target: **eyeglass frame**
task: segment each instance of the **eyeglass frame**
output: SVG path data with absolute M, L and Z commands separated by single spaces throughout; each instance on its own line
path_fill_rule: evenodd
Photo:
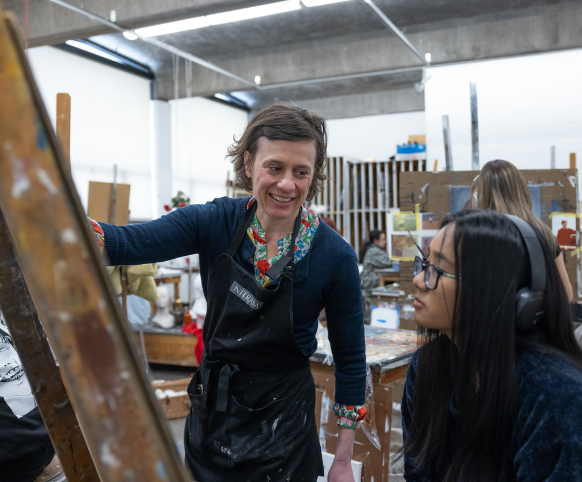
M 414 267 L 416 266 L 416 259 L 421 260 L 422 270 L 417 273 L 415 268 L 413 268 L 414 276 L 416 276 L 423 271 L 425 272 L 425 285 L 427 289 L 431 290 L 435 290 L 438 286 L 438 282 L 441 276 L 456 280 L 460 280 L 463 278 L 461 276 L 457 277 L 455 274 L 449 273 L 443 270 L 439 267 L 429 263 L 427 258 L 424 253 L 420 247 L 416 242 L 410 231 L 408 232 L 413 242 L 423 257 L 415 256 Z M 433 267 L 437 273 L 437 277 L 434 288 L 430 288 L 428 285 L 428 279 L 429 277 L 427 268 Z
M 451 279 L 460 280 L 463 278 L 454 274 L 446 272 L 439 267 L 432 264 L 428 263 L 428 259 L 425 257 L 416 256 L 414 263 L 414 276 L 418 275 L 424 271 L 425 275 L 424 280 L 426 288 L 430 290 L 437 290 L 439 280 L 441 276 L 443 276 Z M 437 274 L 437 275 L 434 287 L 431 288 L 429 285 L 429 280 L 430 276 L 428 270 L 429 267 L 433 267 Z M 420 261 L 422 268 L 419 272 L 416 271 L 416 266 L 417 262 L 416 260 Z

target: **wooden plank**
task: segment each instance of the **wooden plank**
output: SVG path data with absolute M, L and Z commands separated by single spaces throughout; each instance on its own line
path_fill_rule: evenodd
M 70 155 L 70 138 L 71 116 L 71 96 L 66 93 L 57 93 L 56 120 L 56 134 L 59 141 L 60 141 L 64 156 L 70 169 L 71 168 Z
M 405 365 L 381 372 L 380 379 L 379 383 L 383 385 L 387 385 L 400 379 L 405 378 L 408 368 L 409 364 Z
M 99 482 L 98 476 L 59 372 L 53 357 L 44 332 L 29 294 L 22 272 L 18 263 L 2 217 L 0 212 L 0 302 L 6 322 L 33 392 L 40 412 L 47 427 L 53 445 L 69 482 Z
M 4 15 L 0 15 L 0 159 L 0 208 L 31 295 L 59 364 L 85 438 L 102 481 L 113 482 L 185 482 L 189 480 L 150 384 L 142 368 L 136 347 L 121 311 L 59 146 L 50 124 L 14 27 Z
M 89 181 L 87 212 L 88 216 L 97 221 L 111 224 L 111 210 L 113 183 Z M 116 188 L 114 225 L 127 225 L 129 221 L 130 210 L 129 212 L 130 185 L 117 183 Z
M 155 363 L 184 366 L 197 367 L 198 363 L 194 353 L 194 349 L 197 343 L 197 338 L 194 336 L 186 336 L 166 334 L 150 333 L 144 332 L 144 340 L 147 358 L 150 363 Z
M 569 155 L 570 161 L 570 169 L 576 169 L 576 153 L 570 153 L 570 157 Z

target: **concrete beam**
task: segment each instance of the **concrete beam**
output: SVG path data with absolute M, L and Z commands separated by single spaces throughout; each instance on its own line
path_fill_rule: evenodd
M 378 92 L 370 92 L 330 97 L 325 97 L 314 99 L 301 99 L 283 98 L 279 100 L 290 100 L 300 106 L 318 113 L 328 120 L 333 119 L 397 113 L 407 112 L 424 111 L 424 94 L 418 92 L 413 88 L 403 88 Z M 271 101 L 255 105 L 251 115 L 270 104 Z
M 270 0 L 198 0 L 191 2 L 184 0 L 166 0 L 162 1 L 152 0 L 129 1 L 107 0 L 69 0 L 68 3 L 108 19 L 112 10 L 116 10 L 116 22 L 123 27 L 132 29 L 199 16 L 270 3 Z M 29 28 L 28 46 L 32 47 L 56 44 L 70 39 L 85 38 L 114 32 L 110 28 L 44 0 L 29 0 Z M 23 2 L 19 0 L 4 0 L 4 9 L 15 13 L 22 28 L 23 24 Z
M 406 35 L 421 52 L 431 52 L 433 65 L 520 55 L 582 47 L 580 28 L 582 24 L 582 2 L 571 2 L 548 6 L 452 21 L 436 22 L 407 28 Z M 305 79 L 310 79 L 351 73 L 376 71 L 421 65 L 418 61 L 399 40 L 376 31 L 368 34 L 292 44 L 273 48 L 257 49 L 235 57 L 222 56 L 209 59 L 214 63 L 243 77 L 251 79 L 260 74 L 263 85 Z M 195 65 L 193 71 L 193 95 L 205 96 L 220 92 L 233 92 L 247 89 L 245 85 Z M 173 72 L 162 69 L 158 74 L 157 96 L 162 99 L 174 99 Z M 180 77 L 180 98 L 186 94 L 183 73 Z M 331 84 L 317 84 L 323 97 Z M 389 87 L 392 79 L 379 77 L 378 81 Z M 354 80 L 353 85 L 358 89 L 358 82 Z

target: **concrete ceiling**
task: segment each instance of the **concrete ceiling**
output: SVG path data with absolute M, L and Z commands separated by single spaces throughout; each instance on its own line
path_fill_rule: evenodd
M 352 0 L 341 3 L 309 8 L 276 15 L 156 37 L 164 42 L 217 65 L 249 80 L 260 74 L 263 85 L 421 66 L 421 62 L 392 32 L 387 29 L 361 0 Z M 582 47 L 582 0 L 375 0 L 376 5 L 399 27 L 421 53 L 431 52 L 433 65 L 464 61 L 503 57 Z M 198 65 L 193 65 L 192 95 L 210 95 L 221 92 L 230 92 L 244 99 L 255 110 L 275 100 L 292 100 L 307 106 L 316 105 L 327 110 L 328 116 L 347 116 L 420 110 L 424 109 L 423 96 L 412 87 L 423 78 L 420 70 L 389 75 L 381 75 L 258 91 L 247 85 Z M 164 99 L 174 98 L 174 80 L 172 54 L 140 40 L 130 41 L 102 24 L 43 0 L 29 0 L 29 45 L 47 45 L 73 38 L 86 38 L 150 67 L 156 74 L 155 96 Z M 117 23 L 125 28 L 135 28 L 257 5 L 271 2 L 242 0 L 197 0 L 196 5 L 184 0 L 83 0 L 68 0 L 70 4 L 108 19 L 110 10 L 116 10 Z M 14 10 L 22 21 L 22 0 L 4 0 L 6 10 Z M 180 60 L 179 97 L 186 96 L 185 63 Z

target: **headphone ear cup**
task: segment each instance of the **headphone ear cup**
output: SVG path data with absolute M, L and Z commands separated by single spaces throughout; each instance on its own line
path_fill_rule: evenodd
M 531 330 L 538 321 L 544 316 L 545 313 L 544 292 L 533 292 L 527 287 L 518 291 L 516 298 L 516 327 L 517 331 L 525 332 Z

